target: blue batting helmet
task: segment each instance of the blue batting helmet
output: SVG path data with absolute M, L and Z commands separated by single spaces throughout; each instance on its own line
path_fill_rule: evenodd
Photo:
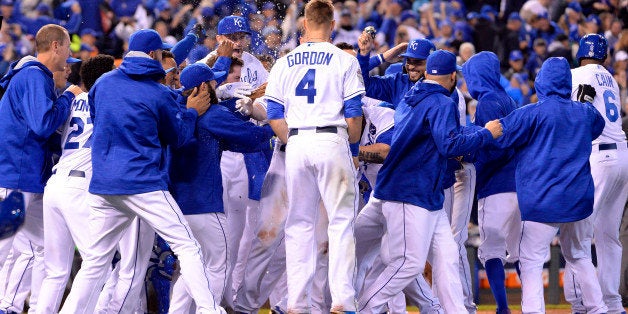
M 7 196 L 4 201 L 0 202 L 0 240 L 3 239 L 8 238 L 14 235 L 24 222 L 25 217 L 24 198 L 23 193 L 14 191 Z
M 607 55 L 608 44 L 606 39 L 602 35 L 596 34 L 587 34 L 581 38 L 576 56 L 578 61 L 583 58 L 587 58 L 594 59 L 602 61 L 606 59 Z

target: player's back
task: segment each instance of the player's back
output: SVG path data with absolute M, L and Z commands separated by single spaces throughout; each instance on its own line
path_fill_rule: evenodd
M 305 128 L 331 126 L 347 127 L 343 114 L 343 101 L 350 99 L 363 93 L 363 84 L 351 84 L 361 79 L 357 59 L 329 43 L 325 42 L 312 42 L 302 44 L 284 57 L 278 60 L 271 72 L 271 77 L 281 77 L 276 80 L 271 80 L 267 89 L 267 94 L 269 98 L 285 105 L 286 119 L 289 128 Z
M 590 64 L 571 70 L 572 74 L 572 87 L 571 100 L 577 100 L 577 92 L 579 84 L 590 84 L 596 91 L 596 96 L 594 99 L 593 104 L 604 118 L 605 122 L 605 126 L 603 132 L 598 138 L 593 140 L 593 144 L 606 143 L 614 143 L 626 141 L 626 136 L 622 129 L 622 123 L 619 106 L 621 104 L 618 84 L 610 73 L 602 65 Z
M 55 167 L 55 169 L 79 170 L 84 171 L 91 171 L 91 142 L 93 127 L 92 120 L 90 116 L 90 109 L 87 92 L 83 92 L 77 96 L 72 103 L 70 115 L 63 127 L 61 137 L 61 142 L 62 154 L 59 161 Z

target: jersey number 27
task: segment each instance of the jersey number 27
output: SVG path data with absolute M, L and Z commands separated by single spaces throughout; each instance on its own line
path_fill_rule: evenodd
M 79 149 L 79 142 L 70 140 L 82 134 L 84 129 L 84 124 L 83 120 L 79 117 L 72 117 L 70 121 L 69 127 L 73 129 L 75 125 L 78 128 L 69 133 L 65 142 L 63 149 Z M 89 148 L 91 145 L 91 135 L 82 147 Z M 87 118 L 87 123 L 90 124 L 92 123 L 91 118 Z
M 295 96 L 307 96 L 307 103 L 314 103 L 314 98 L 318 92 L 314 86 L 315 81 L 316 69 L 309 69 L 301 80 L 296 87 L 295 92 Z

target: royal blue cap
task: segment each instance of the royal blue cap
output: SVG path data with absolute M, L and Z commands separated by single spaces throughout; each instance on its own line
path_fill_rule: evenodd
M 457 71 L 456 56 L 452 53 L 448 51 L 442 50 L 437 50 L 429 55 L 427 59 L 426 68 L 426 74 L 433 75 L 445 75 L 450 74 Z
M 15 1 L 13 0 L 0 0 L 0 5 L 5 6 L 13 6 Z
M 579 13 L 583 12 L 582 11 L 582 8 L 579 2 L 573 1 L 575 2 L 570 2 L 567 6 L 567 8 L 571 9 Z
M 171 5 L 170 5 L 169 1 L 159 1 L 156 5 L 155 7 L 157 11 L 161 12 L 167 10 L 171 9 Z
M 41 13 L 43 13 L 45 14 L 50 12 L 50 6 L 45 3 L 42 2 L 37 5 L 36 10 Z
M 407 58 L 421 59 L 424 60 L 434 51 L 436 50 L 434 44 L 430 41 L 426 39 L 414 39 L 409 42 L 407 48 L 406 52 L 400 55 L 401 56 Z
M 217 28 L 217 35 L 226 35 L 235 33 L 242 32 L 250 34 L 251 33 L 249 29 L 248 25 L 246 21 L 243 17 L 230 15 L 224 18 L 218 23 Z
M 173 46 L 162 42 L 160 35 L 154 30 L 150 29 L 143 29 L 135 32 L 130 36 L 128 47 L 128 51 L 141 51 L 147 53 L 161 49 L 169 49 Z
M 215 13 L 215 11 L 213 7 L 206 6 L 208 7 L 203 7 L 201 10 L 201 15 L 204 17 L 210 17 L 214 15 Z
M 71 64 L 81 62 L 81 60 L 77 58 L 69 57 L 66 59 L 66 63 Z
M 80 45 L 80 51 L 84 51 L 93 52 L 94 50 L 93 48 L 88 45 L 83 43 L 83 44 Z
M 601 21 L 599 17 L 598 16 L 594 14 L 591 14 L 587 17 L 586 22 L 594 22 L 599 26 L 601 25 Z
M 275 8 L 275 7 L 274 3 L 273 3 L 269 1 L 265 2 L 264 2 L 262 6 L 262 10 L 274 10 Z
M 523 55 L 521 51 L 519 50 L 514 50 L 510 52 L 509 59 L 512 61 L 516 61 L 521 60 L 523 59 Z
M 522 19 L 518 12 L 513 12 L 509 14 L 508 19 L 509 20 L 515 20 L 522 21 Z
M 85 28 L 80 32 L 80 36 L 87 35 L 91 35 L 95 37 L 96 37 L 100 35 L 100 33 L 90 28 Z
M 477 12 L 469 12 L 466 16 L 466 18 L 467 20 L 476 19 L 480 16 L 479 15 Z
M 213 80 L 218 79 L 227 74 L 223 71 L 214 72 L 207 64 L 203 63 L 193 63 L 183 69 L 180 75 L 180 82 L 183 90 L 188 90 L 198 86 L 205 82 Z
M 412 10 L 406 10 L 401 13 L 401 18 L 400 16 L 401 22 L 403 22 L 408 19 L 414 19 L 415 21 L 419 21 L 420 17 L 418 13 L 417 13 Z
M 482 13 L 486 14 L 491 13 L 495 14 L 496 12 L 496 10 L 490 5 L 486 4 L 482 6 L 481 9 L 480 13 Z

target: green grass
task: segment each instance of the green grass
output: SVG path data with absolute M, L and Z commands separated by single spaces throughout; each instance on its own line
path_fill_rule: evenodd
M 545 307 L 547 309 L 569 309 L 572 307 L 568 304 L 556 304 L 558 305 L 550 304 L 546 304 Z M 492 311 L 496 310 L 496 305 L 479 305 L 478 308 L 479 311 Z M 509 305 L 510 308 L 514 310 L 520 310 L 522 306 L 518 305 Z M 410 306 L 411 307 L 407 307 L 408 311 L 412 311 L 417 312 L 419 308 Z

